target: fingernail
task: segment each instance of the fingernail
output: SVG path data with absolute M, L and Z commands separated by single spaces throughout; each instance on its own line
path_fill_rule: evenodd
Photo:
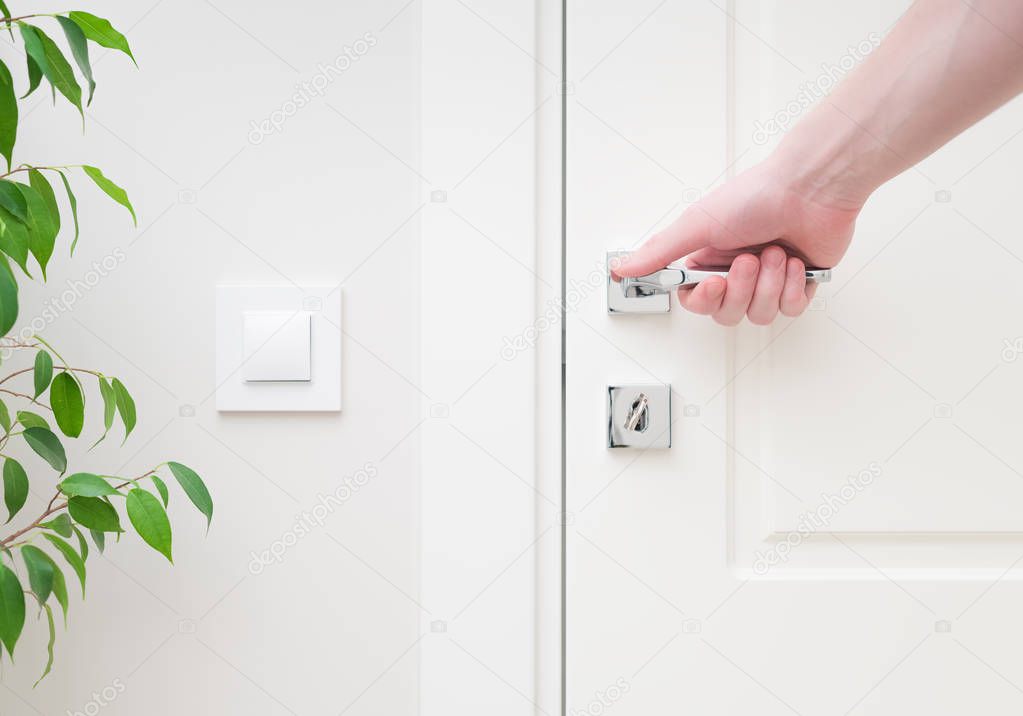
M 775 269 L 780 268 L 785 258 L 785 254 L 780 251 L 771 251 L 766 254 L 765 262 L 769 268 Z

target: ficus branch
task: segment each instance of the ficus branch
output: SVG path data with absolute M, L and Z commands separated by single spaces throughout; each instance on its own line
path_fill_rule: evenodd
M 7 24 L 24 20 L 41 17 L 55 17 L 60 13 L 38 13 L 36 14 L 31 14 L 15 17 L 4 17 L 0 18 L 0 22 Z
M 4 393 L 13 396 L 22 398 L 39 407 L 52 411 L 52 407 L 40 402 L 32 396 L 27 394 L 9 390 L 8 389 L 0 388 L 0 393 Z
M 33 170 L 45 170 L 56 171 L 72 169 L 81 167 L 81 165 L 65 165 L 43 166 L 37 166 L 24 164 L 18 167 L 0 175 L 0 179 L 8 177 L 16 173 Z
M 70 372 L 83 373 L 90 374 L 99 377 L 103 377 L 102 373 L 98 371 L 88 369 L 76 368 L 64 365 L 59 366 L 54 366 L 55 370 L 62 370 Z M 34 368 L 26 368 L 11 373 L 2 379 L 0 379 L 0 385 L 21 374 L 33 372 Z
M 51 499 L 43 513 L 41 514 L 27 526 L 13 533 L 0 541 L 0 548 L 6 548 L 15 540 L 33 529 L 41 527 L 40 523 L 50 516 L 59 512 L 67 507 L 69 501 L 65 500 L 56 505 L 62 494 L 58 489 L 56 493 Z M 133 479 L 127 479 L 113 487 L 118 490 L 155 473 L 157 467 L 145 472 L 139 476 Z

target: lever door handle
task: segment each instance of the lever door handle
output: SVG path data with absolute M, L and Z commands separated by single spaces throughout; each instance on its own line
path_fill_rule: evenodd
M 660 292 L 666 293 L 679 288 L 696 286 L 702 281 L 714 276 L 726 277 L 729 269 L 707 268 L 690 268 L 681 263 L 677 262 L 650 274 L 638 277 L 622 277 L 621 288 L 627 298 L 635 298 Z M 810 269 L 805 272 L 807 281 L 823 283 L 831 280 L 831 269 Z
M 643 276 L 618 278 L 613 275 L 613 270 L 621 259 L 629 255 L 627 251 L 609 251 L 606 256 L 606 285 L 608 314 L 634 314 L 667 313 L 670 309 L 670 293 L 678 288 L 692 287 L 713 276 L 727 277 L 728 268 L 690 268 L 679 260 L 659 270 Z M 806 281 L 822 283 L 831 281 L 832 269 L 806 269 Z

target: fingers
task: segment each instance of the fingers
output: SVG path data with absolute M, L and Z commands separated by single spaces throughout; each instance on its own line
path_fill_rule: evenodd
M 743 254 L 735 259 L 727 275 L 725 290 L 719 309 L 712 314 L 715 321 L 722 325 L 731 326 L 737 325 L 746 313 L 752 300 L 760 267 L 759 259 L 751 254 Z
M 809 302 L 816 290 L 816 283 L 807 283 L 805 276 L 805 264 L 799 258 L 789 257 L 786 263 L 786 269 L 785 284 L 781 295 L 779 307 L 782 314 L 791 317 L 800 315 L 807 307 Z
M 760 257 L 760 268 L 752 300 L 747 313 L 749 320 L 753 323 L 759 325 L 766 325 L 772 322 L 778 314 L 782 293 L 785 286 L 787 277 L 786 256 L 784 250 L 776 246 L 765 248 Z
M 681 306 L 691 312 L 702 315 L 711 315 L 719 310 L 726 290 L 726 282 L 724 278 L 712 277 L 700 283 L 692 289 L 683 288 L 678 290 L 678 297 Z
M 775 246 L 767 248 L 759 258 L 751 254 L 743 254 L 733 261 L 726 278 L 711 277 L 691 289 L 679 289 L 678 295 L 681 306 L 692 313 L 712 316 L 716 322 L 728 326 L 737 325 L 746 315 L 753 324 L 766 325 L 776 319 L 779 312 L 786 316 L 795 317 L 805 311 L 817 288 L 816 283 L 806 281 L 804 262 L 797 258 L 787 257 L 783 249 Z
M 616 275 L 630 277 L 646 275 L 662 268 L 672 262 L 708 245 L 716 231 L 720 231 L 720 226 L 713 222 L 704 211 L 687 210 L 674 222 L 664 230 L 654 235 L 628 257 L 623 259 L 618 267 L 613 270 Z

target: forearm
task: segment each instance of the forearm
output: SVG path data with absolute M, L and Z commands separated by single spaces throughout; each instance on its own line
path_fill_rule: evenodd
M 1023 2 L 1015 0 L 957 0 L 918 0 L 881 44 L 834 92 L 788 134 L 771 159 L 785 166 L 800 189 L 820 202 L 842 208 L 859 208 L 877 187 L 910 167 L 1023 90 Z

